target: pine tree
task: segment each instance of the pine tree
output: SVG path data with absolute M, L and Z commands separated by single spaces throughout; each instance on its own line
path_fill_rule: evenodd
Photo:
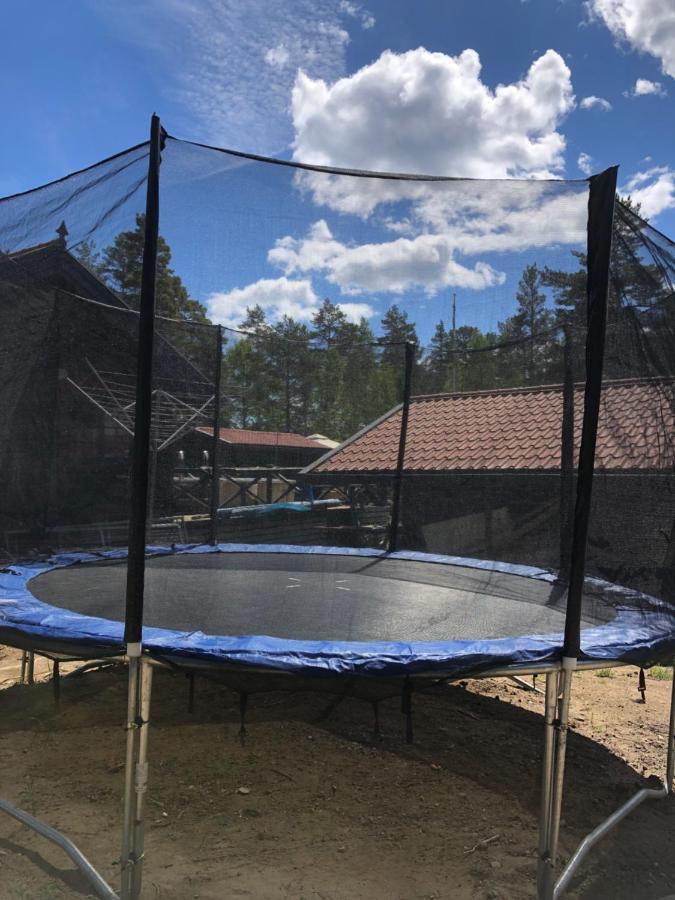
M 145 217 L 141 214 L 136 214 L 136 229 L 118 233 L 111 245 L 104 250 L 96 265 L 108 284 L 127 305 L 134 309 L 139 309 L 145 226 Z M 158 240 L 156 287 L 156 311 L 158 315 L 191 322 L 209 322 L 205 306 L 198 301 L 191 298 L 181 279 L 170 266 L 172 249 L 161 235 Z
M 397 403 L 401 400 L 403 396 L 405 377 L 405 349 L 404 344 L 408 342 L 413 343 L 417 349 L 420 345 L 414 324 L 409 321 L 407 313 L 401 310 L 395 303 L 387 311 L 381 321 L 382 329 L 382 338 L 384 345 L 380 357 L 380 364 L 384 369 L 389 369 L 397 390 Z M 412 380 L 414 394 L 419 381 L 417 359 L 420 350 L 416 349 Z
M 550 330 L 554 323 L 554 313 L 546 307 L 546 294 L 541 290 L 542 282 L 542 275 L 536 264 L 529 264 L 523 271 L 516 291 L 517 312 L 499 325 L 500 341 L 514 343 L 509 355 L 509 368 L 513 368 L 513 378 L 516 384 L 534 385 L 544 383 L 549 375 L 552 359 L 551 338 L 538 336 Z
M 438 321 L 429 344 L 429 351 L 423 362 L 423 389 L 425 393 L 438 393 L 444 390 L 446 383 L 451 360 L 450 334 L 446 331 L 443 321 Z

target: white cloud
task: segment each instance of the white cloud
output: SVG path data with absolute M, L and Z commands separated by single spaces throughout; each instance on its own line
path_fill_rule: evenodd
M 320 299 L 315 292 L 310 280 L 306 278 L 293 280 L 285 277 L 274 279 L 261 279 L 242 288 L 236 288 L 228 292 L 211 293 L 207 301 L 209 313 L 213 321 L 231 328 L 237 328 L 245 317 L 247 309 L 257 305 L 265 310 L 268 320 L 273 322 L 286 315 L 300 321 L 309 321 L 320 307 Z M 369 318 L 376 314 L 374 309 L 369 303 L 354 303 L 348 302 L 337 304 L 351 322 L 358 323 L 362 317 Z
M 670 0 L 588 0 L 587 7 L 592 15 L 602 20 L 617 40 L 626 42 L 636 50 L 647 53 L 659 60 L 664 73 L 675 78 L 675 4 Z
M 629 91 L 625 92 L 625 96 L 633 97 L 646 96 L 650 95 L 663 97 L 668 94 L 661 83 L 642 78 L 638 78 L 633 88 Z
M 369 304 L 365 303 L 340 302 L 336 304 L 339 308 L 346 316 L 349 321 L 358 324 L 362 318 L 368 319 L 372 317 L 376 314 L 376 310 Z
M 340 0 L 338 7 L 339 11 L 345 15 L 356 19 L 360 22 L 361 26 L 364 30 L 370 29 L 374 26 L 376 21 L 374 16 L 366 9 L 359 4 L 350 0 Z
M 236 288 L 226 293 L 222 292 L 211 294 L 206 302 L 213 322 L 236 328 L 246 315 L 247 308 L 259 305 L 267 312 L 270 319 L 275 320 L 286 314 L 300 321 L 308 321 L 321 303 L 315 292 L 309 279 L 294 280 L 282 277 L 277 279 L 261 279 L 243 288 Z
M 648 218 L 656 217 L 665 210 L 675 208 L 675 170 L 668 167 L 654 167 L 645 171 L 637 173 L 630 178 L 622 192 L 630 195 L 633 201 L 640 203 L 642 214 Z
M 591 156 L 585 152 L 581 152 L 578 157 L 577 162 L 578 168 L 587 176 L 591 175 L 593 171 L 593 160 Z
M 176 133 L 186 132 L 194 139 L 257 153 L 278 154 L 286 150 L 293 136 L 290 115 L 290 96 L 298 67 L 316 78 L 334 80 L 346 71 L 346 47 L 349 41 L 344 18 L 334 0 L 233 0 L 118 0 L 113 4 L 88 0 L 94 12 L 125 41 L 140 45 L 151 69 L 169 71 L 162 88 L 183 112 L 182 120 L 175 112 L 171 121 Z
M 274 67 L 281 68 L 285 67 L 288 63 L 290 59 L 290 53 L 286 47 L 282 44 L 278 44 L 278 45 L 267 50 L 264 55 L 265 62 Z
M 422 234 L 412 238 L 398 238 L 392 241 L 347 246 L 334 239 L 329 227 L 323 219 L 312 225 L 306 238 L 297 239 L 290 237 L 281 238 L 268 253 L 268 261 L 282 269 L 286 274 L 315 272 L 323 274 L 328 282 L 337 285 L 343 295 L 382 293 L 401 294 L 410 290 L 421 290 L 430 295 L 450 286 L 476 290 L 503 283 L 506 277 L 484 262 L 476 262 L 472 268 L 461 264 L 452 257 L 457 243 L 452 235 L 434 234 Z
M 611 103 L 604 98 L 592 95 L 585 97 L 581 100 L 580 105 L 581 109 L 590 109 L 597 108 L 603 111 L 610 111 L 612 107 Z
M 522 80 L 492 89 L 482 82 L 480 58 L 471 48 L 454 57 L 421 48 L 404 53 L 384 52 L 375 62 L 333 82 L 301 70 L 297 76 L 292 95 L 292 109 L 295 131 L 294 158 L 306 162 L 350 168 L 491 178 L 515 176 L 548 176 L 562 169 L 565 140 L 557 128 L 574 103 L 570 70 L 557 52 L 550 50 L 535 60 Z

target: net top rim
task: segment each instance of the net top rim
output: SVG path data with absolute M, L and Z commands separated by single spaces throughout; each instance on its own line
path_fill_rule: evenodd
M 336 167 L 301 162 L 210 145 L 205 143 L 179 138 L 166 132 L 165 140 L 221 153 L 238 158 L 300 170 L 336 175 L 397 181 L 409 181 L 427 183 L 440 183 L 464 182 L 481 184 L 498 183 L 522 183 L 565 184 L 576 185 L 589 184 L 598 173 L 580 179 L 554 178 L 479 178 L 467 176 L 452 176 L 390 172 L 382 171 Z M 56 178 L 15 193 L 0 196 L 0 203 L 26 196 L 46 188 L 59 184 L 140 149 L 149 148 L 149 141 L 143 141 Z
M 121 150 L 81 168 L 67 173 L 59 177 L 27 189 L 11 194 L 0 197 L 0 203 L 26 196 L 44 189 L 66 181 L 69 179 L 85 173 L 99 166 L 104 165 L 124 156 L 132 153 L 143 148 L 149 148 L 149 141 L 146 140 Z
M 221 147 L 177 137 L 167 132 L 166 139 L 178 143 L 225 154 L 237 158 L 295 169 L 334 175 L 391 180 L 427 182 L 466 182 L 482 184 L 496 183 L 573 184 L 577 185 L 588 184 L 602 172 L 594 173 L 587 177 L 575 179 L 557 178 L 529 178 L 525 177 L 485 178 L 462 176 L 419 174 L 348 168 L 308 163 Z

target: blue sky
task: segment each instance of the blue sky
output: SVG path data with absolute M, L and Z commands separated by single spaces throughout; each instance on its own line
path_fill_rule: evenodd
M 0 144 L 0 195 L 14 193 L 62 175 L 146 138 L 150 113 L 157 110 L 170 134 L 243 150 L 339 166 L 496 178 L 512 176 L 577 178 L 619 162 L 621 189 L 638 197 L 654 225 L 671 236 L 675 234 L 675 7 L 673 0 L 414 0 L 286 0 L 119 0 L 115 4 L 94 0 L 57 4 L 44 0 L 31 4 L 6 3 L 0 14 L 6 39 L 0 64 L 4 94 L 4 139 Z M 359 283 L 352 280 L 358 256 L 344 234 L 351 214 L 353 236 L 369 222 L 368 242 L 398 239 L 397 252 L 422 234 L 403 234 L 402 213 L 380 199 L 367 210 L 336 194 L 319 197 L 312 185 L 314 208 L 305 210 L 293 229 L 270 229 L 267 249 L 243 254 L 249 262 L 219 284 L 215 272 L 198 279 L 186 256 L 184 273 L 192 288 L 226 322 L 237 318 L 239 304 L 262 298 L 273 317 L 290 308 L 307 316 L 323 292 L 376 319 L 389 302 L 417 304 L 425 333 L 437 311 L 434 300 L 455 287 L 476 299 L 477 285 L 462 271 L 402 277 L 398 268 L 389 290 L 382 267 Z M 484 262 L 504 274 L 500 290 L 513 293 L 513 273 L 490 258 Z M 429 204 L 411 201 L 429 229 Z M 476 273 L 477 258 L 462 267 Z M 274 302 L 281 290 L 288 302 Z

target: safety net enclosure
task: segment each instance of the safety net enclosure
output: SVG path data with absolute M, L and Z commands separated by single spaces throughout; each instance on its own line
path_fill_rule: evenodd
M 346 172 L 282 163 L 164 138 L 159 179 L 160 207 L 148 467 L 146 648 L 186 663 L 356 674 L 457 674 L 560 657 L 571 578 L 583 653 L 589 660 L 660 661 L 673 652 L 673 246 L 626 203 L 602 208 L 589 180 L 484 181 Z M 71 177 L 0 203 L 2 302 L 2 537 L 8 567 L 2 575 L 1 637 L 8 642 L 85 657 L 123 652 L 131 453 L 135 424 L 148 145 L 141 145 Z M 584 571 L 582 523 L 574 521 L 577 493 L 589 480 L 594 453 L 579 461 L 585 416 L 599 403 L 594 488 Z M 589 296 L 602 291 L 602 231 L 613 237 L 605 327 L 589 314 Z M 589 404 L 588 358 L 596 362 L 596 399 Z
M 182 141 L 165 134 L 154 116 L 150 141 L 44 187 L 0 200 L 0 528 L 4 566 L 0 572 L 0 641 L 59 660 L 126 656 L 130 664 L 121 897 L 139 897 L 151 676 L 155 665 L 179 666 L 223 680 L 245 696 L 262 688 L 306 685 L 376 699 L 400 691 L 409 722 L 413 690 L 458 676 L 545 672 L 547 680 L 539 862 L 539 897 L 558 897 L 589 847 L 582 848 L 554 883 L 571 679 L 574 667 L 670 662 L 675 654 L 675 245 L 648 224 L 629 200 L 615 200 L 616 168 L 584 180 L 482 180 L 337 170 L 262 158 Z M 675 758 L 672 713 L 664 789 L 643 791 L 619 811 L 619 818 L 644 799 L 670 792 Z M 79 854 L 52 832 L 105 898 L 117 896 Z M 0 808 L 39 830 L 39 823 L 0 800 Z

